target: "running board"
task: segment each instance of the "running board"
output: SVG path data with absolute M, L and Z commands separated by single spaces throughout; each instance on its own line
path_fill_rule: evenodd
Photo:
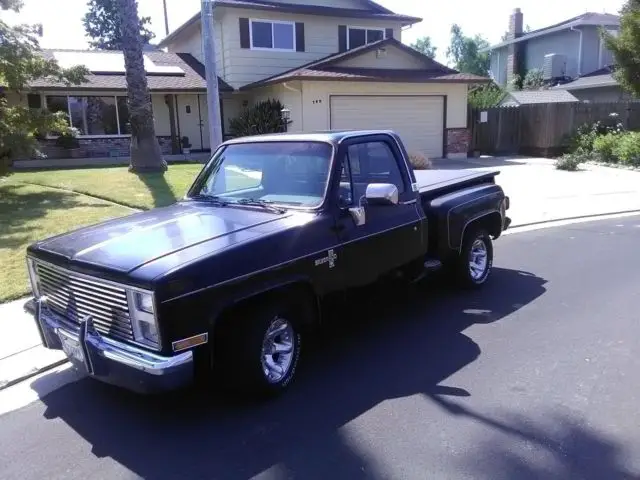
M 430 259 L 425 261 L 423 267 L 424 265 L 424 270 L 416 278 L 411 281 L 411 283 L 415 283 L 419 282 L 423 279 L 430 273 L 437 271 L 441 269 L 443 265 L 439 260 L 434 259 Z

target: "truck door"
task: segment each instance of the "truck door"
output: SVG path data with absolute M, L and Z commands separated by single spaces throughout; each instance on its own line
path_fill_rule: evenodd
M 338 254 L 340 267 L 345 281 L 350 287 L 366 284 L 376 280 L 379 276 L 413 260 L 423 256 L 422 223 L 422 214 L 416 203 L 417 193 L 412 191 L 410 178 L 398 147 L 394 140 L 386 135 L 356 137 L 345 142 L 339 153 L 342 164 L 338 202 L 340 207 L 337 220 L 339 240 Z M 372 183 L 386 183 L 393 184 L 398 188 L 399 200 L 398 205 L 366 205 L 365 210 L 365 225 L 356 225 L 348 210 L 351 207 L 358 206 L 360 199 L 364 198 L 367 186 Z

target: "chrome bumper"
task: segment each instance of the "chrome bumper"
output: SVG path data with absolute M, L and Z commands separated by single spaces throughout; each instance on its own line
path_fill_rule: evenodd
M 159 355 L 100 335 L 93 327 L 93 319 L 89 316 L 79 326 L 66 320 L 46 307 L 46 302 L 35 301 L 34 317 L 44 346 L 50 349 L 63 350 L 73 365 L 80 370 L 101 381 L 141 393 L 152 393 L 173 390 L 189 385 L 194 380 L 193 353 L 189 351 L 169 357 Z

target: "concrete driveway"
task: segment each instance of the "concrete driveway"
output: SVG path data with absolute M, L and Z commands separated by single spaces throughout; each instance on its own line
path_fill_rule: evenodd
M 583 166 L 583 170 L 575 172 L 566 172 L 555 169 L 553 160 L 538 158 L 516 157 L 481 157 L 462 160 L 433 160 L 433 168 L 485 170 L 499 170 L 500 174 L 496 179 L 511 199 L 511 207 L 509 214 L 513 221 L 513 226 L 592 215 L 615 213 L 640 210 L 640 172 L 592 165 Z

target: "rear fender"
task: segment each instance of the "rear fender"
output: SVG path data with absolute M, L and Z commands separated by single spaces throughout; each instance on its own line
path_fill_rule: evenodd
M 453 251 L 460 252 L 465 232 L 471 225 L 477 222 L 487 222 L 487 228 L 490 234 L 497 238 L 500 234 L 501 230 L 505 196 L 501 186 L 494 184 L 482 184 L 455 192 L 433 199 L 428 206 L 436 220 L 438 250 L 441 257 L 446 257 Z M 495 223 L 498 227 L 494 228 Z

